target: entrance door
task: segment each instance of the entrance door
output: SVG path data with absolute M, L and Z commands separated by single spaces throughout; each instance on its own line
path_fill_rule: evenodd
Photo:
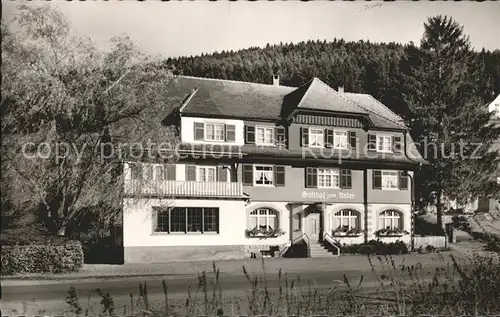
M 315 243 L 318 242 L 319 238 L 320 228 L 320 214 L 318 213 L 309 213 L 304 219 L 304 231 L 307 235 L 311 243 Z

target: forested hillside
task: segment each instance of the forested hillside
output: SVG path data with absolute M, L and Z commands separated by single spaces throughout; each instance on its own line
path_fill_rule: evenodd
M 318 77 L 334 88 L 344 85 L 345 91 L 368 93 L 380 100 L 403 117 L 407 117 L 407 109 L 402 100 L 405 89 L 405 69 L 411 69 L 409 55 L 419 48 L 412 45 L 404 45 L 393 43 L 373 43 L 365 41 L 349 42 L 340 39 L 332 42 L 320 41 L 310 41 L 291 44 L 268 45 L 262 49 L 254 47 L 238 51 L 225 51 L 197 56 L 169 59 L 165 62 L 185 75 L 266 83 L 271 84 L 273 73 L 279 73 L 282 85 L 299 86 L 314 77 Z M 500 91 L 500 49 L 493 52 L 485 51 L 477 52 L 477 65 L 481 72 L 482 98 L 486 104 Z

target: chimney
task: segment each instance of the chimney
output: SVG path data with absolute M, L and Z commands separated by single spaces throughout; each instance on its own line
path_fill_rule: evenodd
M 280 84 L 280 77 L 277 75 L 273 75 L 273 85 L 275 86 L 279 86 Z
M 344 93 L 344 87 L 342 86 L 338 86 L 338 92 L 340 93 Z

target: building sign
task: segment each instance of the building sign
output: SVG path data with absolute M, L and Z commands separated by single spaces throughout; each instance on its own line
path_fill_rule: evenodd
M 325 201 L 337 199 L 344 199 L 351 200 L 355 199 L 355 194 L 347 192 L 330 193 L 325 191 L 303 191 L 302 194 L 302 198 L 307 199 L 309 199 Z

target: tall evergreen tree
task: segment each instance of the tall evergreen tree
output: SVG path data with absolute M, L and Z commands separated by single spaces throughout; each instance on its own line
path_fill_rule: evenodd
M 496 167 L 497 153 L 488 151 L 492 142 L 500 136 L 499 129 L 489 124 L 490 116 L 481 97 L 480 76 L 481 71 L 474 53 L 471 49 L 468 37 L 463 33 L 463 27 L 451 18 L 444 16 L 430 17 L 425 24 L 425 31 L 421 41 L 420 50 L 410 49 L 407 58 L 407 67 L 401 67 L 407 71 L 407 93 L 405 97 L 410 113 L 413 138 L 420 143 L 422 152 L 431 165 L 425 167 L 420 179 L 421 192 L 431 196 L 437 206 L 437 224 L 442 225 L 443 202 L 445 198 L 456 199 L 460 202 L 464 202 L 479 195 L 496 191 L 496 178 L 493 172 Z M 478 144 L 482 144 L 478 150 Z

